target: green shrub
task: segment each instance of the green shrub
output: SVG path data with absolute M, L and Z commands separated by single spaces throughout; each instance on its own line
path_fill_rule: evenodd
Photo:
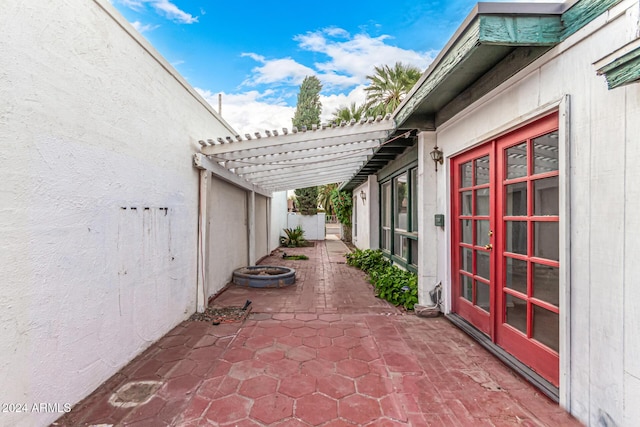
M 281 236 L 281 244 L 288 247 L 299 247 L 304 246 L 306 241 L 304 238 L 304 231 L 301 226 L 297 226 L 295 229 L 289 228 L 285 228 L 283 231 L 285 232 L 285 236 Z
M 370 281 L 374 287 L 378 297 L 386 300 L 395 305 L 401 305 L 411 311 L 418 302 L 417 275 L 411 272 L 403 270 L 395 266 L 391 265 L 390 261 L 386 258 L 380 250 L 364 250 L 356 249 L 355 251 L 347 255 L 347 264 L 358 268 L 368 273 Z

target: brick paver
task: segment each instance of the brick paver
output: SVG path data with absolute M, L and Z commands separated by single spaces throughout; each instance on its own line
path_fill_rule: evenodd
M 304 253 L 310 257 L 307 261 L 283 261 L 278 252 L 261 264 L 290 266 L 297 270 L 297 285 L 283 289 L 252 289 L 231 287 L 213 302 L 219 306 L 243 305 L 247 298 L 252 300 L 253 313 L 244 323 L 213 325 L 202 322 L 184 322 L 175 328 L 58 421 L 57 425 L 194 426 L 503 426 L 515 425 L 536 426 L 580 425 L 576 420 L 533 388 L 442 317 L 426 319 L 403 313 L 375 297 L 362 272 L 344 264 L 344 258 L 336 254 L 336 244 L 319 242 L 312 248 L 286 249 L 288 253 Z M 122 385 L 139 380 L 159 381 L 160 386 L 148 403 L 130 408 L 113 407 L 107 400 Z

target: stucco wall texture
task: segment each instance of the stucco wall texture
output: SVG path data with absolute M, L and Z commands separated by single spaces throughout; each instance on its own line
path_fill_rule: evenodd
M 105 0 L 66 0 L 59 2 L 31 2 L 4 0 L 0 17 L 0 59 L 0 270 L 0 401 L 20 403 L 76 403 L 195 309 L 198 206 L 198 173 L 191 165 L 198 138 L 234 132 Z M 45 425 L 59 417 L 60 413 L 0 414 L 0 425 L 24 426 Z

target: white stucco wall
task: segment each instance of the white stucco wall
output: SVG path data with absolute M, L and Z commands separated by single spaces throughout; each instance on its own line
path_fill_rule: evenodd
M 217 293 L 231 281 L 233 271 L 238 268 L 247 266 L 249 261 L 248 207 L 248 192 L 214 176 L 212 180 L 209 194 L 208 219 L 208 243 L 207 252 L 208 256 L 206 268 L 207 276 L 207 298 Z
M 0 379 L 2 402 L 75 404 L 195 309 L 198 188 L 198 176 L 191 159 L 200 138 L 232 132 L 217 115 L 130 26 L 106 0 L 67 0 L 63 2 L 31 2 L 4 0 L 0 17 L 0 59 L 0 231 Z M 0 425 L 23 426 L 48 425 L 61 413 L 0 413 Z
M 258 260 L 266 256 L 270 251 L 268 247 L 268 235 L 269 223 L 268 225 L 269 218 L 267 212 L 267 197 L 256 195 L 255 225 L 256 229 L 256 259 Z
M 560 269 L 570 269 L 570 279 L 561 312 L 570 317 L 561 333 L 561 339 L 571 347 L 561 350 L 561 400 L 575 416 L 588 425 L 634 425 L 640 417 L 640 363 L 637 356 L 640 351 L 640 339 L 638 334 L 640 289 L 635 282 L 640 275 L 639 252 L 635 243 L 640 237 L 640 192 L 637 185 L 640 175 L 636 166 L 640 159 L 640 83 L 608 91 L 604 77 L 597 75 L 593 64 L 638 36 L 638 1 L 625 1 L 604 14 L 439 129 L 435 137 L 447 158 L 520 125 L 527 120 L 560 109 L 561 135 L 566 131 L 569 157 L 561 166 L 561 179 L 570 179 L 570 197 L 561 198 L 560 203 L 570 213 L 561 218 L 561 227 L 568 227 L 567 251 L 571 250 Z M 447 213 L 446 232 L 435 241 L 438 257 L 429 259 L 423 251 L 421 267 L 429 275 L 428 282 L 421 278 L 421 287 L 441 280 L 446 291 L 450 282 L 450 232 L 449 167 L 446 161 L 435 180 L 424 178 L 423 194 L 438 190 L 431 206 L 423 206 L 421 224 L 430 227 L 433 213 Z M 432 173 L 433 162 L 427 157 L 432 145 L 422 147 L 421 172 Z M 421 138 L 422 144 L 433 140 L 426 132 Z
M 272 195 L 270 207 L 270 213 L 271 219 L 270 223 L 269 246 L 269 250 L 272 251 L 276 249 L 280 246 L 280 236 L 284 235 L 283 229 L 287 227 L 288 214 L 287 205 L 287 191 L 273 193 Z
M 357 230 L 352 230 L 353 235 L 352 241 L 355 246 L 361 249 L 379 249 L 379 186 L 376 175 L 371 175 L 366 182 L 357 187 L 353 191 L 353 201 L 354 205 L 353 210 L 353 218 L 352 222 L 357 223 Z M 362 200 L 361 191 L 365 196 L 365 201 Z
M 315 215 L 304 215 L 293 213 L 288 213 L 287 220 L 287 228 L 295 228 L 300 225 L 304 231 L 304 238 L 307 240 L 325 240 L 325 227 L 326 213 L 319 213 Z M 285 234 L 281 231 L 280 236 Z

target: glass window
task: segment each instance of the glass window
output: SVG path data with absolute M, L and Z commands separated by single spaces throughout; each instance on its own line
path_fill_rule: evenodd
M 558 170 L 558 131 L 554 131 L 550 133 L 533 139 L 534 173 L 536 174 L 550 172 Z
M 407 177 L 407 173 L 404 173 L 394 179 L 395 200 L 394 211 L 395 229 L 406 231 L 408 228 L 408 212 L 409 206 Z
M 419 227 L 418 222 L 418 189 L 417 168 L 415 168 L 410 171 L 411 175 L 411 196 L 410 200 L 411 208 L 411 231 L 417 232 Z
M 384 250 L 391 251 L 391 184 L 388 182 L 381 185 L 381 202 L 382 206 L 381 219 L 382 226 L 381 241 L 381 248 Z

